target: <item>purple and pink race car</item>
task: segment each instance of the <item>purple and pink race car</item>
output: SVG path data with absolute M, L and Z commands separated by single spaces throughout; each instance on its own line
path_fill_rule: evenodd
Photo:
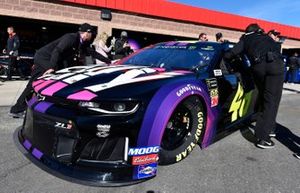
M 103 186 L 113 186 L 133 184 L 152 178 L 157 174 L 158 165 L 163 165 L 176 163 L 186 158 L 195 147 L 199 145 L 204 148 L 210 145 L 220 135 L 239 123 L 248 120 L 255 112 L 257 93 L 252 80 L 249 74 L 248 61 L 242 56 L 230 62 L 223 61 L 223 53 L 232 46 L 229 42 L 223 44 L 208 42 L 175 42 L 160 43 L 141 50 L 111 66 L 80 66 L 64 69 L 52 74 L 41 77 L 33 83 L 35 94 L 28 102 L 28 107 L 23 126 L 18 130 L 18 138 L 25 155 L 42 168 L 59 177 L 82 183 Z

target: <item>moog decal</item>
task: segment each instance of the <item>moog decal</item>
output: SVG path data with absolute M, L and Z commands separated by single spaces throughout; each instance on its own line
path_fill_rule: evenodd
M 148 154 L 157 153 L 159 152 L 159 146 L 151 146 L 153 147 L 148 147 L 134 148 L 130 148 L 128 154 L 129 156 L 144 155 Z

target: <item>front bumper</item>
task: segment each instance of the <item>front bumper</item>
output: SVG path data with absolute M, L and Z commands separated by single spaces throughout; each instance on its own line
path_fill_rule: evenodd
M 131 158 L 127 156 L 129 143 L 127 137 L 121 136 L 114 136 L 101 139 L 97 138 L 96 136 L 92 137 L 89 132 L 85 132 L 77 128 L 76 123 L 70 120 L 34 111 L 29 107 L 27 111 L 23 126 L 19 128 L 17 134 L 19 146 L 24 155 L 41 168 L 50 173 L 56 176 L 70 181 L 89 185 L 102 186 L 117 186 L 135 184 L 150 179 L 156 175 L 156 162 L 150 165 L 153 169 L 152 175 L 139 175 L 140 168 L 146 166 L 130 165 Z

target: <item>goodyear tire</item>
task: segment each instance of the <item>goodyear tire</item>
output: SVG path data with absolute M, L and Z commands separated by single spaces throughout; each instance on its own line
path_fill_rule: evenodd
M 195 96 L 191 96 L 186 99 L 179 104 L 174 111 L 168 121 L 167 126 L 165 129 L 161 143 L 161 148 L 159 156 L 159 164 L 164 165 L 175 163 L 180 161 L 187 157 L 188 154 L 196 147 L 197 143 L 201 140 L 203 131 L 205 127 L 206 118 L 204 111 L 203 105 L 200 99 Z

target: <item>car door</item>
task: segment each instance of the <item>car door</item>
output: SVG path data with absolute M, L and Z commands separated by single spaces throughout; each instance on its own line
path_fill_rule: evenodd
M 222 58 L 220 60 L 213 69 L 212 73 L 213 77 L 217 80 L 219 91 L 219 103 L 221 107 L 221 112 L 218 126 L 218 130 L 225 129 L 229 127 L 233 124 L 253 113 L 253 111 L 255 104 L 254 100 L 255 96 L 254 89 L 255 91 L 254 83 L 250 72 L 249 63 L 247 59 L 243 56 L 237 58 L 230 63 L 226 63 Z

